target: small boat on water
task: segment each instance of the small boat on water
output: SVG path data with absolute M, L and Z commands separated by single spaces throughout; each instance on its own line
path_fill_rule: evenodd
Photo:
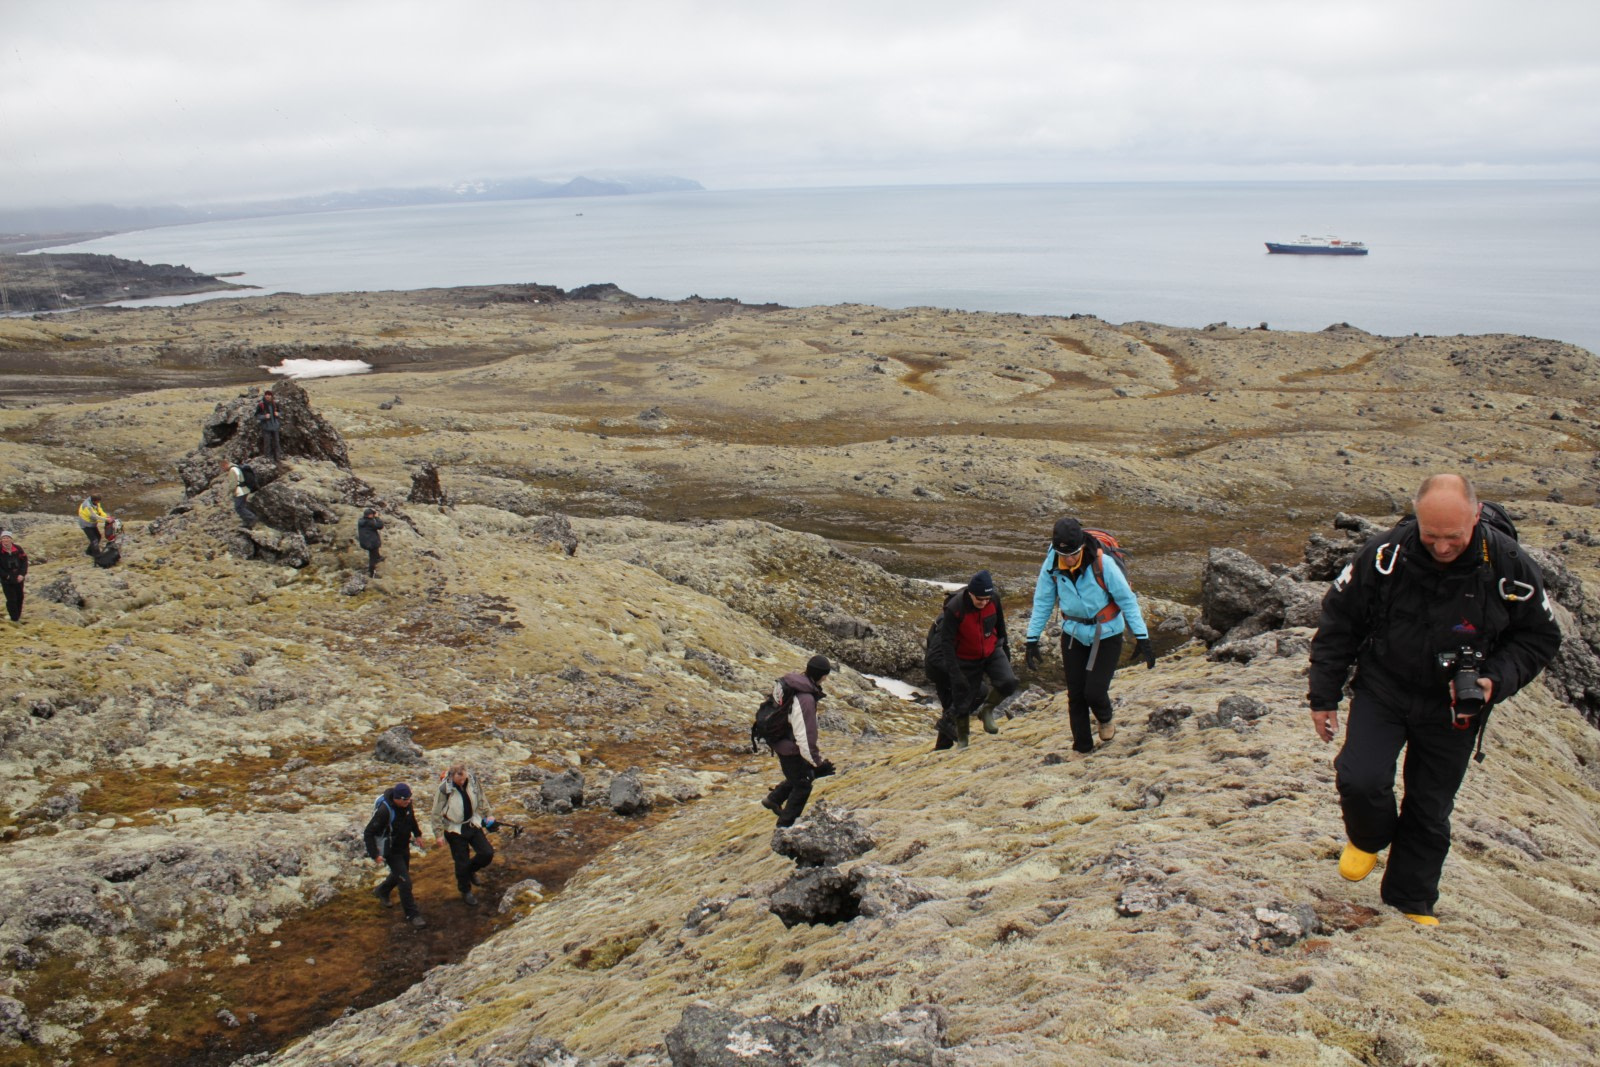
M 1269 253 L 1327 255 L 1368 255 L 1368 250 L 1363 242 L 1343 240 L 1333 237 L 1324 236 L 1318 237 L 1303 235 L 1293 242 L 1265 242 Z

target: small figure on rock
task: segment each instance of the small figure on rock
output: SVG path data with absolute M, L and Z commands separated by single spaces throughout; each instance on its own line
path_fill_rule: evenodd
M 20 623 L 24 594 L 25 581 L 29 566 L 27 554 L 15 541 L 11 530 L 0 530 L 0 586 L 3 590 L 8 615 L 11 623 Z
M 255 407 L 255 414 L 261 437 L 261 454 L 275 463 L 281 462 L 281 412 L 272 390 L 267 390 Z
M 431 819 L 437 835 L 436 845 L 449 845 L 458 889 L 464 902 L 474 906 L 479 903 L 472 889 L 479 884 L 477 873 L 493 861 L 495 851 L 484 831 L 495 827 L 495 821 L 489 814 L 480 782 L 463 764 L 454 764 L 442 775 L 433 799 Z
M 1352 665 L 1356 670 L 1344 745 L 1335 761 L 1336 782 L 1348 839 L 1339 861 L 1340 875 L 1359 882 L 1374 870 L 1380 850 L 1390 849 L 1380 891 L 1382 900 L 1419 925 L 1439 925 L 1434 912 L 1443 865 L 1450 847 L 1450 818 L 1456 795 L 1491 708 L 1529 684 L 1558 653 L 1562 636 L 1544 589 L 1541 568 L 1519 549 L 1514 526 L 1497 505 L 1481 505 L 1469 480 L 1456 474 L 1436 474 L 1424 480 L 1412 501 L 1414 515 L 1367 543 L 1328 588 L 1310 654 L 1309 704 L 1315 732 L 1326 744 L 1338 733 L 1338 707 Z M 1403 747 L 1404 800 L 1397 809 L 1393 777 Z
M 825 697 L 820 683 L 831 671 L 830 661 L 820 654 L 810 658 L 804 672 L 792 672 L 779 679 L 774 697 L 784 711 L 787 727 L 782 737 L 770 743 L 784 775 L 784 781 L 769 792 L 761 804 L 776 815 L 778 827 L 792 826 L 802 814 L 811 793 L 814 779 L 834 773 L 834 765 L 821 757 L 819 746 L 816 703 Z
M 1055 523 L 1051 543 L 1038 576 L 1027 636 L 1025 659 L 1031 671 L 1043 663 L 1038 641 L 1058 611 L 1060 618 L 1063 665 L 1069 700 L 1069 719 L 1075 752 L 1085 753 L 1095 750 L 1089 719 L 1092 710 L 1101 742 L 1110 742 L 1116 733 L 1109 687 L 1121 655 L 1124 631 L 1131 628 L 1136 640 L 1134 657 L 1153 669 L 1155 656 L 1137 599 L 1125 574 L 1116 540 L 1102 531 L 1084 527 L 1076 517 L 1064 517 Z
M 102 524 L 109 524 L 113 518 L 101 507 L 101 499 L 98 495 L 90 493 L 80 504 L 78 511 L 78 522 L 88 541 L 85 554 L 95 558 L 99 553 L 103 530 Z
M 987 733 L 999 733 L 995 720 L 998 704 L 986 704 L 991 687 L 1000 702 L 1016 692 L 1019 684 L 1012 668 L 1003 605 L 989 570 L 982 570 L 971 579 L 966 588 L 947 597 L 940 618 L 931 626 L 926 645 L 925 668 L 938 695 L 943 712 L 937 726 L 936 750 L 968 745 L 971 714 L 982 706 L 981 720 Z
M 381 536 L 379 532 L 384 525 L 376 507 L 367 507 L 358 522 L 357 535 L 358 545 L 368 552 L 368 577 L 376 577 L 376 565 L 385 558 L 380 554 L 381 544 Z
M 235 464 L 227 460 L 222 460 L 223 473 L 231 479 L 231 492 L 233 508 L 245 529 L 252 529 L 259 518 L 246 502 L 246 497 L 254 488 L 254 479 L 252 469 L 245 463 Z
M 379 865 L 388 864 L 389 876 L 371 892 L 386 907 L 390 906 L 390 894 L 397 888 L 405 917 L 413 926 L 422 927 L 425 923 L 415 902 L 409 868 L 411 843 L 423 838 L 412 807 L 412 790 L 406 782 L 400 782 L 384 791 L 374 804 L 373 814 L 364 832 L 363 838 L 367 855 Z

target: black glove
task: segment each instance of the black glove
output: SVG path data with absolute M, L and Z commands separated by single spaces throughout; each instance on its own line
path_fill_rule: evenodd
M 1156 657 L 1150 642 L 1148 638 L 1140 638 L 1136 640 L 1134 659 L 1143 659 L 1148 669 L 1153 669 L 1156 662 Z
M 1031 670 L 1038 670 L 1042 663 L 1042 654 L 1037 640 L 1031 640 L 1026 643 L 1025 652 L 1025 660 L 1027 667 Z
M 823 760 L 820 764 L 816 765 L 813 776 L 818 778 L 833 775 L 836 769 L 831 760 Z

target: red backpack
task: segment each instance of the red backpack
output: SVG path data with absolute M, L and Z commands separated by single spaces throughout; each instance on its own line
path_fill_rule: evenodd
M 1115 560 L 1125 576 L 1127 572 L 1124 552 L 1115 536 L 1101 529 L 1084 527 L 1084 533 L 1096 541 L 1101 550 L 1096 555 L 1092 564 L 1092 569 L 1097 582 L 1110 596 L 1103 574 L 1103 556 L 1109 553 Z M 1113 598 L 1106 606 L 1096 613 L 1093 620 L 1097 623 L 1104 623 L 1117 616 L 1121 610 Z

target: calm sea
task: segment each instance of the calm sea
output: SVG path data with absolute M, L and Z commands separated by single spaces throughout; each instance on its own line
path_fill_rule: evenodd
M 1381 334 L 1517 333 L 1559 339 L 1600 352 L 1600 182 L 1131 183 L 894 187 L 702 192 L 383 209 L 211 223 L 117 235 L 75 247 L 154 262 L 181 263 L 206 273 L 243 271 L 241 280 L 271 291 L 323 292 L 533 282 L 569 287 L 607 281 L 640 296 L 680 298 L 693 294 L 799 306 L 847 302 L 1054 314 L 1091 313 L 1113 322 L 1145 320 L 1187 327 L 1216 322 L 1313 331 L 1341 321 Z M 1323 233 L 1368 243 L 1367 257 L 1269 256 L 1262 242 Z

